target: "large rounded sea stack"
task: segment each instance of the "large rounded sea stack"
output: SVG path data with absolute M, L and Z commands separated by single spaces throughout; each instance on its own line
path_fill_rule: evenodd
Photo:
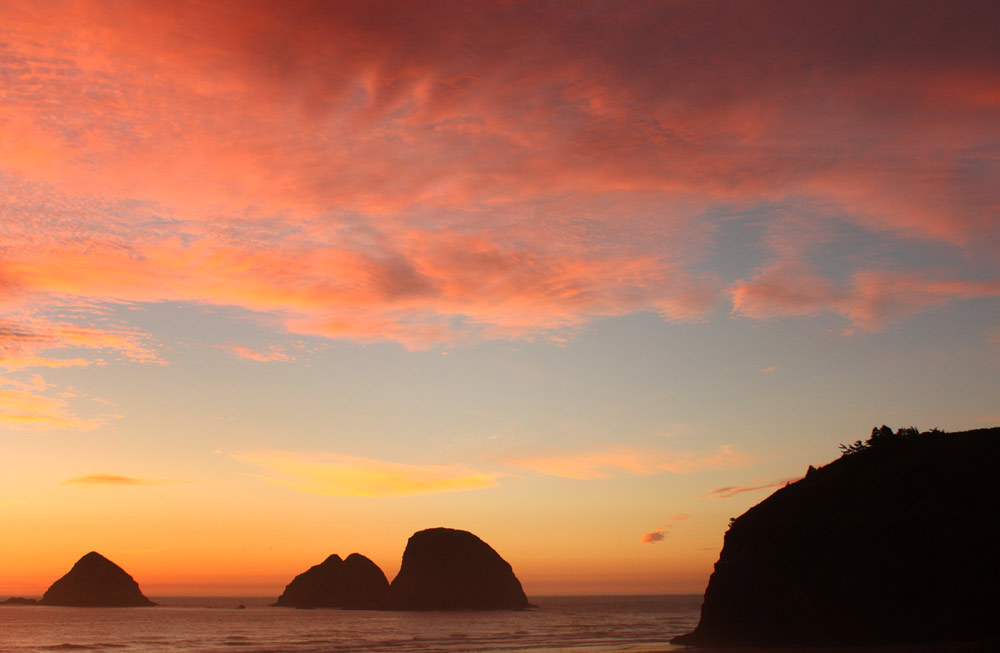
M 323 563 L 314 566 L 297 576 L 288 584 L 283 593 L 273 605 L 281 607 L 310 608 L 376 609 L 383 607 L 389 588 L 389 584 L 382 570 L 368 558 L 357 553 L 352 553 L 344 560 L 335 554 L 328 557 Z
M 98 553 L 90 552 L 81 558 L 68 573 L 53 583 L 40 600 L 42 605 L 89 607 L 143 607 L 157 605 L 143 595 L 136 581 L 120 567 Z
M 400 571 L 390 586 L 387 607 L 398 610 L 521 609 L 530 606 L 521 585 L 510 565 L 491 547 L 473 534 L 465 531 L 445 528 L 434 528 L 418 532 L 409 538 L 403 557 Z
M 1000 584 L 1000 493 L 997 489 L 997 462 L 1000 458 L 1000 428 L 951 433 L 876 428 L 869 440 L 844 447 L 844 456 L 777 491 L 733 521 L 705 593 L 700 622 L 694 633 L 677 638 L 673 642 L 706 646 L 866 646 L 978 642 L 977 650 L 997 650 L 999 627 L 997 595 Z

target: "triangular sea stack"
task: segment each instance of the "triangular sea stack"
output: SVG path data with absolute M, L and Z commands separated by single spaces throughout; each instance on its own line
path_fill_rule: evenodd
M 434 528 L 418 532 L 409 538 L 403 557 L 400 571 L 391 584 L 387 606 L 391 609 L 406 610 L 505 609 L 522 609 L 529 606 L 521 585 L 510 565 L 491 547 L 476 536 L 466 531 L 444 528 Z
M 288 584 L 283 593 L 273 605 L 281 607 L 312 608 L 373 609 L 382 607 L 389 589 L 389 583 L 381 569 L 368 558 L 357 553 L 352 553 L 344 561 L 336 554 L 330 556 L 323 562 L 298 575 Z
M 41 604 L 48 605 L 90 607 L 141 607 L 157 605 L 143 595 L 136 581 L 120 567 L 98 553 L 90 552 L 81 558 L 68 573 L 53 583 L 43 596 Z

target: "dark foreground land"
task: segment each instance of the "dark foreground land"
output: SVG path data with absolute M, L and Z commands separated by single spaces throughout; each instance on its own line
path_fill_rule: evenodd
M 701 653 L 994 653 L 998 649 L 991 647 L 985 648 L 981 645 L 972 643 L 917 643 L 915 644 L 880 645 L 808 646 L 757 647 L 743 646 L 711 647 L 691 647 L 680 649 Z
M 733 521 L 707 589 L 698 628 L 672 641 L 709 650 L 713 647 L 748 647 L 736 650 L 837 651 L 1000 651 L 1000 618 L 997 599 L 1000 586 L 1000 494 L 996 462 L 1000 459 L 1000 428 L 950 433 L 881 427 L 866 441 L 843 446 L 844 456 L 781 489 Z

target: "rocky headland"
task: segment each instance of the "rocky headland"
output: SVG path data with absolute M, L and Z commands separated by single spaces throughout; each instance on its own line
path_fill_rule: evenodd
M 288 584 L 283 593 L 273 605 L 281 607 L 310 608 L 376 609 L 384 605 L 389 588 L 389 583 L 381 569 L 368 558 L 357 553 L 352 553 L 344 560 L 335 554 L 328 557 L 323 563 L 314 566 L 297 576 Z
M 1000 453 L 1000 428 L 951 433 L 875 428 L 870 439 L 841 447 L 845 455 L 781 489 L 733 521 L 705 593 L 700 622 L 695 631 L 673 641 L 697 646 L 872 645 L 929 642 L 998 642 L 997 593 L 1000 586 L 1000 500 L 996 468 Z
M 90 552 L 82 557 L 71 569 L 68 573 L 53 583 L 45 593 L 39 604 L 46 605 L 89 607 L 141 607 L 157 605 L 143 595 L 136 581 L 120 567 L 98 553 Z
M 398 610 L 457 610 L 521 609 L 530 607 L 521 585 L 510 565 L 491 547 L 476 536 L 466 531 L 444 528 L 433 528 L 417 532 L 409 538 L 403 557 L 400 571 L 390 586 L 386 608 Z

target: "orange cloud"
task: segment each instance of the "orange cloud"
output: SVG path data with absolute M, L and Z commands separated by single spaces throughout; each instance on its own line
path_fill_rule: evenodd
M 646 544 L 654 544 L 664 540 L 669 533 L 672 522 L 689 519 L 691 515 L 682 513 L 673 515 L 669 519 L 670 524 L 658 528 L 644 534 L 640 538 L 640 542 Z
M 50 387 L 40 375 L 33 373 L 27 381 L 23 381 L 15 379 L 0 377 L 0 386 L 9 386 L 21 391 L 30 392 L 41 392 Z
M 63 429 L 87 431 L 95 428 L 118 415 L 102 415 L 91 418 L 79 417 L 69 412 L 67 403 L 64 399 L 51 397 L 25 390 L 0 390 L 0 424 L 15 428 L 33 430 Z
M 477 470 L 457 465 L 414 465 L 327 453 L 311 453 L 272 451 L 236 453 L 233 459 L 263 469 L 261 477 L 269 482 L 314 494 L 335 496 L 380 497 L 473 490 L 495 486 L 500 474 Z
M 748 456 L 735 451 L 730 446 L 722 445 L 713 453 L 685 452 L 673 453 L 630 447 L 614 447 L 578 452 L 566 452 L 549 456 L 526 457 L 510 460 L 510 464 L 551 476 L 581 480 L 604 479 L 622 475 L 650 475 L 666 472 L 683 474 L 715 469 L 728 469 L 750 464 L 753 460 Z
M 665 527 L 646 533 L 640 537 L 640 542 L 647 544 L 654 544 L 665 539 L 669 527 Z

